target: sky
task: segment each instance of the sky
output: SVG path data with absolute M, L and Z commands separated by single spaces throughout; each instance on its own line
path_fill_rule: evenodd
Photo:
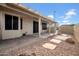
M 24 3 L 21 5 L 25 5 L 24 6 L 32 9 L 33 10 L 40 12 L 40 14 L 45 16 L 50 17 L 53 19 L 55 19 L 55 21 L 57 21 L 60 25 L 65 24 L 74 24 L 79 23 L 79 18 L 78 20 L 79 16 L 79 3 Z

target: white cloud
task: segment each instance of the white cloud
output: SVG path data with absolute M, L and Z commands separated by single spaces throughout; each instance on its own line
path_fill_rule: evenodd
M 64 19 L 65 20 L 70 19 L 68 18 L 72 18 L 71 17 L 76 15 L 76 9 L 70 9 L 70 10 L 66 12 L 64 16 L 58 17 Z
M 65 14 L 68 16 L 72 16 L 76 15 L 76 9 L 72 9 L 70 10 Z
M 49 16 L 47 17 L 54 18 L 54 16 L 52 15 L 47 15 Z

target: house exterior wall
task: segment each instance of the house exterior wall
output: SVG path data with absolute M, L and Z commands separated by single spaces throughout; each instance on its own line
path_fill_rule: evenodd
M 2 11 L 0 9 L 0 41 L 2 38 L 2 32 L 1 23 L 2 15 Z
M 40 29 L 41 33 L 43 33 L 47 32 L 47 29 L 45 30 L 42 29 L 42 18 L 41 20 L 41 25 L 40 23 L 41 28 Z M 38 19 L 34 19 L 34 17 L 32 21 L 36 21 L 39 22 L 39 20 Z M 32 26 L 33 26 L 33 25 L 32 24 Z M 33 27 L 32 28 L 33 30 Z
M 46 33 L 47 31 L 47 29 L 42 29 L 42 23 L 44 23 L 43 19 L 42 21 L 41 19 L 41 31 L 42 33 Z M 45 22 L 48 24 L 46 21 Z M 46 20 L 46 19 L 45 18 L 45 20 Z
M 32 35 L 33 33 L 33 21 L 38 21 L 38 18 L 37 20 L 33 19 L 33 17 L 27 15 L 25 16 L 10 10 L 6 11 L 8 10 L 4 10 L 0 13 L 0 17 L 1 17 L 3 18 L 1 19 L 0 20 L 1 24 L 0 22 L 2 29 L 1 30 L 3 31 L 0 31 L 1 32 L 3 33 L 1 35 L 0 33 L 0 38 L 1 36 L 3 40 L 6 39 L 14 38 L 22 36 L 25 32 L 26 35 Z M 19 30 L 5 30 L 5 14 L 7 14 L 17 16 L 19 17 L 19 19 L 18 23 L 19 21 L 18 25 L 20 26 L 20 16 L 23 20 L 23 29 L 21 30 L 19 26 Z M 42 23 L 41 25 L 41 29 L 42 33 L 46 32 L 48 30 L 42 30 Z M 2 15 L 3 16 L 1 16 L 1 15 Z
M 33 34 L 33 21 L 32 17 L 25 15 L 27 16 L 24 16 L 18 13 L 18 14 L 15 12 L 13 12 L 9 10 L 10 11 L 2 11 L 0 14 L 0 18 L 2 14 L 2 19 L 0 19 L 1 24 L 0 22 L 2 29 L 1 30 L 3 31 L 0 31 L 1 32 L 3 33 L 1 35 L 0 33 L 0 37 L 2 37 L 2 39 L 6 39 L 19 37 L 23 35 L 22 34 L 27 32 L 27 35 L 32 34 Z M 5 30 L 5 14 L 9 14 L 12 15 L 20 17 L 18 18 L 22 17 L 23 19 L 23 29 L 21 30 L 19 26 L 19 29 L 17 30 Z M 19 23 L 18 24 L 20 27 L 20 18 L 19 21 L 18 20 Z
M 23 18 L 23 26 L 22 33 L 26 33 L 26 35 L 30 35 L 33 34 L 33 18 L 28 16 L 27 16 Z
M 33 21 L 38 21 L 39 23 L 39 18 L 35 19 L 31 16 L 29 16 L 23 13 L 17 12 L 16 10 L 8 9 L 0 7 L 0 38 L 4 40 L 6 39 L 15 38 L 22 36 L 24 33 L 27 35 L 35 34 L 33 32 Z M 5 30 L 5 14 L 14 15 L 12 16 L 17 16 L 19 19 L 18 23 L 19 27 L 19 29 L 17 30 Z M 42 22 L 41 24 L 42 20 L 41 18 L 40 27 L 40 33 L 48 32 L 46 31 L 48 30 L 42 30 Z M 20 18 L 24 19 L 23 20 L 23 29 L 21 31 L 20 26 Z M 49 23 L 51 23 L 50 21 Z
M 9 12 L 4 11 L 2 12 L 2 19 L 1 20 L 3 21 L 1 22 L 2 23 L 1 26 L 2 26 L 2 39 L 9 39 L 10 38 L 20 37 L 21 36 L 21 32 L 20 29 L 17 30 L 5 30 L 5 12 L 6 14 L 15 15 L 19 17 L 19 15 L 13 13 L 9 13 Z M 18 22 L 19 22 L 19 21 Z M 18 24 L 19 24 L 19 23 Z
M 42 30 L 42 34 L 43 33 L 47 32 L 47 30 Z
M 79 24 L 78 24 L 74 26 L 74 35 L 77 42 L 79 43 Z

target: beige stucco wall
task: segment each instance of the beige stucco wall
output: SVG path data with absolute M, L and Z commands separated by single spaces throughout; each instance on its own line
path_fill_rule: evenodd
M 43 20 L 41 18 L 41 22 L 40 27 L 41 25 L 40 29 L 41 33 L 43 33 L 47 32 L 47 30 L 43 30 L 42 27 L 42 22 Z M 39 19 L 34 19 L 33 17 L 33 21 L 35 21 L 39 22 Z M 33 26 L 33 25 L 32 24 L 32 26 Z
M 22 36 L 23 33 L 27 33 L 25 34 L 29 35 L 33 34 L 33 20 L 38 21 L 38 19 L 36 20 L 32 17 L 24 14 L 22 13 L 17 12 L 9 9 L 3 8 L 0 7 L 0 11 L 1 9 L 0 14 L 0 23 L 1 27 L 0 34 L 0 38 L 4 39 L 2 40 L 7 39 L 14 38 Z M 10 14 L 11 15 L 18 16 L 19 18 L 19 19 L 18 23 L 19 21 L 18 25 L 20 25 L 20 16 L 22 19 L 23 17 L 23 29 L 21 30 L 19 26 L 19 30 L 5 30 L 5 14 Z M 41 25 L 40 31 L 43 32 L 43 33 L 47 31 L 48 30 L 42 30 L 42 22 Z M 50 23 L 50 22 L 49 21 L 49 23 Z
M 2 39 L 6 39 L 19 37 L 23 35 L 22 34 L 27 32 L 27 36 L 29 34 L 33 34 L 33 28 L 32 30 L 33 26 L 33 21 L 32 17 L 26 15 L 26 16 L 23 15 L 19 13 L 17 13 L 13 11 L 9 10 L 10 11 L 5 10 L 5 12 L 3 9 L 2 13 L 0 13 L 2 16 L 1 22 L 2 32 Z M 23 19 L 23 29 L 21 31 L 19 26 L 19 30 L 5 30 L 5 15 L 4 17 L 5 13 L 8 14 L 12 15 L 17 16 L 20 18 L 21 16 Z M 19 23 L 18 24 L 20 25 L 20 20 L 18 21 Z M 1 36 L 1 35 L 0 34 L 0 36 Z
M 79 24 L 78 24 L 74 26 L 74 34 L 75 38 L 79 44 Z
M 0 20 L 2 20 L 1 24 L 2 22 L 1 27 L 2 25 L 2 39 L 7 39 L 11 38 L 20 37 L 21 35 L 21 31 L 19 30 L 5 30 L 5 13 L 18 16 L 19 18 L 19 15 L 13 13 L 5 12 L 3 10 L 2 15 L 3 19 Z
M 1 22 L 2 14 L 0 9 L 0 39 L 2 39 L 2 33 L 1 26 Z
M 33 18 L 28 16 L 27 16 L 23 18 L 23 28 L 22 33 L 26 33 L 28 35 L 33 34 Z
M 69 25 L 64 25 L 59 27 L 59 31 L 62 33 L 73 34 L 73 26 Z
M 33 20 L 38 21 L 38 20 L 33 19 L 31 16 L 28 16 L 28 15 L 23 15 L 19 13 L 16 13 L 16 12 L 9 10 L 8 11 L 7 10 L 4 10 L 0 13 L 2 15 L 2 19 L 1 19 L 1 27 L 2 27 L 2 31 L 1 32 L 2 32 L 2 34 L 0 34 L 1 37 L 2 37 L 2 39 L 16 38 L 16 37 L 19 37 L 22 36 L 23 33 L 26 33 L 26 35 L 30 35 L 33 34 Z M 23 18 L 23 29 L 21 31 L 19 26 L 19 30 L 5 30 L 5 14 L 10 14 L 10 15 L 18 16 L 19 18 L 21 17 L 21 18 Z M 42 32 L 46 32 L 47 30 L 42 30 L 42 27 L 41 27 L 41 30 Z M 19 21 L 18 21 L 19 23 L 18 24 L 20 25 L 20 18 Z M 42 26 L 42 25 L 41 26 Z M 2 36 L 1 35 L 2 35 Z

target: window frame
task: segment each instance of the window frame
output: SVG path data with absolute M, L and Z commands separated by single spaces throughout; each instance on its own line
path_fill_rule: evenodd
M 23 27 L 23 18 L 20 18 L 20 28 L 22 31 Z
M 14 20 L 12 22 L 13 23 L 12 26 L 13 26 L 13 30 L 18 30 L 19 27 L 18 27 L 19 25 L 18 25 L 19 22 L 18 22 L 18 19 L 19 19 L 17 16 L 13 16 L 13 18 L 12 19 Z M 14 19 L 14 17 L 16 17 L 17 19 Z M 17 22 L 17 23 L 16 23 Z M 17 25 L 16 25 L 17 24 Z
M 47 30 L 47 23 L 42 23 L 42 30 Z
M 19 28 L 19 18 L 20 17 L 9 14 L 6 14 L 4 15 L 5 17 L 5 30 L 18 30 Z M 11 20 L 11 29 L 6 29 L 6 22 L 7 18 L 6 20 L 6 15 L 8 15 L 12 17 Z M 17 17 L 17 28 L 16 29 L 12 26 L 14 26 L 13 20 L 14 22 L 13 17 Z
M 12 17 L 11 15 L 8 14 L 5 14 L 5 30 L 12 30 L 12 18 L 11 18 L 11 22 L 9 21 L 7 22 L 6 16 L 11 16 Z M 8 27 L 11 26 L 11 28 Z M 9 24 L 8 23 L 9 22 Z M 10 20 L 10 19 L 9 19 Z M 11 24 L 10 24 L 11 23 Z

